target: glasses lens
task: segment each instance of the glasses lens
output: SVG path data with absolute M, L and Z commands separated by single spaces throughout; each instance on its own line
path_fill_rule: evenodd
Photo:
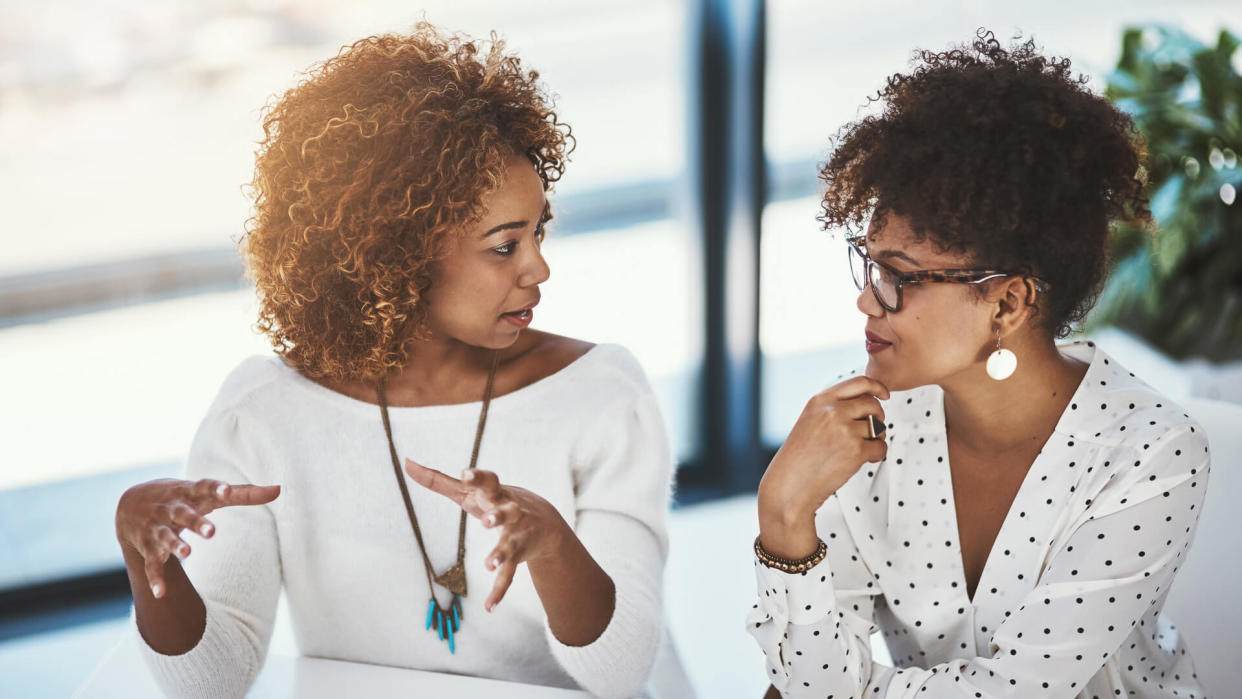
M 849 262 L 852 278 L 858 290 L 861 291 L 865 288 L 866 274 L 866 262 L 856 244 L 850 243 L 848 247 Z
M 891 311 L 897 307 L 898 297 L 896 277 L 878 265 L 871 265 L 870 269 L 871 275 L 870 279 L 871 285 L 881 304 Z

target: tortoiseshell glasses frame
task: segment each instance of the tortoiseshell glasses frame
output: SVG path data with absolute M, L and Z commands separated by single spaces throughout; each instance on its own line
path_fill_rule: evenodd
M 853 280 L 859 291 L 864 291 L 869 284 L 876 300 L 887 312 L 896 313 L 902 308 L 903 286 L 930 283 L 960 283 L 977 284 L 1001 277 L 1024 276 L 1031 280 L 1036 291 L 1041 293 L 1049 290 L 1050 286 L 1044 281 L 1032 276 L 991 269 L 957 269 L 923 270 L 911 272 L 901 272 L 884 263 L 872 259 L 865 251 L 865 240 L 861 235 L 847 239 L 850 267 Z

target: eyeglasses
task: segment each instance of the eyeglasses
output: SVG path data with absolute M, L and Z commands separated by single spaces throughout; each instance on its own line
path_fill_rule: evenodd
M 887 312 L 896 313 L 902 308 L 903 286 L 927 283 L 963 283 L 976 284 L 998 278 L 1018 275 L 997 270 L 974 270 L 958 269 L 928 270 L 903 273 L 881 262 L 875 261 L 866 254 L 864 238 L 860 236 L 846 240 L 849 246 L 848 253 L 852 278 L 859 291 L 863 291 L 869 284 L 876 300 Z M 1037 292 L 1047 292 L 1050 287 L 1045 281 L 1028 275 Z

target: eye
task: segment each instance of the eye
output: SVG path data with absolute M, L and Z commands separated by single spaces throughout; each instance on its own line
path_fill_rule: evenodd
M 492 251 L 496 254 L 505 257 L 511 256 L 514 252 L 517 245 L 517 241 L 511 240 L 500 246 L 493 248 Z

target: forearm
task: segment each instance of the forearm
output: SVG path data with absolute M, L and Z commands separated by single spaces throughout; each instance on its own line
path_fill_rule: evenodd
M 780 498 L 765 493 L 761 484 L 758 496 L 758 514 L 761 544 L 766 551 L 774 556 L 795 560 L 801 559 L 815 553 L 818 543 L 818 538 L 815 525 L 815 513 L 792 503 L 782 502 Z
M 562 520 L 563 529 L 559 535 L 559 543 L 552 554 L 528 561 L 528 566 L 534 586 L 544 608 L 550 630 L 561 643 L 571 646 L 585 646 L 599 638 L 610 622 L 614 613 L 616 592 L 614 582 L 593 558 L 571 528 Z
M 130 547 L 121 545 L 132 593 L 138 629 L 142 637 L 151 649 L 164 655 L 181 655 L 194 648 L 202 638 L 206 624 L 206 612 L 204 604 L 176 557 L 170 557 L 163 567 L 166 589 L 161 600 L 154 597 L 146 575 L 142 556 Z

